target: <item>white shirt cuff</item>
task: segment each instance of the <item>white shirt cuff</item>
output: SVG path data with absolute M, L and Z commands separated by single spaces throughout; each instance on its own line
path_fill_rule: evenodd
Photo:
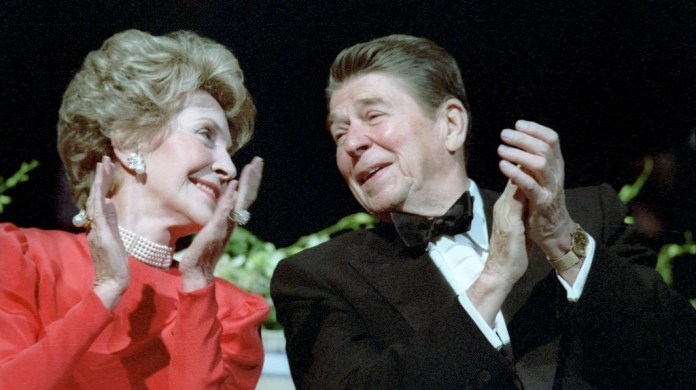
M 587 254 L 576 279 L 574 284 L 571 287 L 562 277 L 557 274 L 557 276 L 562 286 L 566 289 L 568 302 L 576 302 L 580 298 L 590 270 L 593 260 L 595 249 L 595 242 L 592 236 L 588 234 L 587 235 L 589 243 L 587 249 Z
M 475 323 L 490 343 L 496 350 L 500 350 L 504 344 L 510 343 L 510 339 L 502 312 L 498 312 L 495 319 L 495 325 L 492 329 L 470 301 L 466 293 L 458 295 L 459 302 Z

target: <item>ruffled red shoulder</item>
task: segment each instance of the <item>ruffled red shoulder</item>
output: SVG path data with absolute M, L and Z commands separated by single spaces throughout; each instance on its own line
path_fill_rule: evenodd
M 223 279 L 215 278 L 216 290 L 216 300 L 219 306 L 219 315 L 237 321 L 244 319 L 251 326 L 259 326 L 267 319 L 270 312 L 270 308 L 268 303 L 261 295 L 250 293 Z

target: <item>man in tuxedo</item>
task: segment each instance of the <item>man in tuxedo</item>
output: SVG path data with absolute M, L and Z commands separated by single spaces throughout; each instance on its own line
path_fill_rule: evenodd
M 563 191 L 564 165 L 557 133 L 549 128 L 523 119 L 501 132 L 500 170 L 509 180 L 502 195 L 480 188 L 466 175 L 466 142 L 470 126 L 469 109 L 460 72 L 454 59 L 444 49 L 425 39 L 396 34 L 356 45 L 341 52 L 333 63 L 326 95 L 329 101 L 328 127 L 336 145 L 337 166 L 359 203 L 382 221 L 373 229 L 347 233 L 282 261 L 274 273 L 271 289 L 280 322 L 284 325 L 292 374 L 298 388 L 334 389 L 379 388 L 389 389 L 510 388 L 612 388 L 681 387 L 696 383 L 695 312 L 686 300 L 669 290 L 656 273 L 642 265 L 654 261 L 649 252 L 632 241 L 633 235 L 621 225 L 625 210 L 608 185 Z

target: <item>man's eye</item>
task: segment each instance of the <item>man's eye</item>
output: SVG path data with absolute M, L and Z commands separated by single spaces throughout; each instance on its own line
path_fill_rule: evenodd
M 367 118 L 368 122 L 373 123 L 378 121 L 382 118 L 384 114 L 381 112 L 371 112 L 367 114 Z
M 345 133 L 344 131 L 337 131 L 332 134 L 332 136 L 335 142 L 337 143 L 344 137 Z

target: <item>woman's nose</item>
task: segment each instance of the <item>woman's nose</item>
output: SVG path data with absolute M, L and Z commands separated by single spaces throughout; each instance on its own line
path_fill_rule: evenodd
M 220 176 L 222 181 L 227 182 L 235 178 L 237 173 L 236 168 L 232 161 L 231 156 L 227 152 L 227 150 L 219 151 L 219 149 L 216 153 L 216 157 L 215 161 L 212 166 L 213 171 Z

